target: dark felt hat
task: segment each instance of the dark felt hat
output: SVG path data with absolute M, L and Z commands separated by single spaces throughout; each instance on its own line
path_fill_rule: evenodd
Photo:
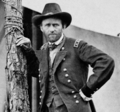
M 58 18 L 62 20 L 65 25 L 66 23 L 66 27 L 68 27 L 70 25 L 72 18 L 70 14 L 66 12 L 62 12 L 62 11 L 59 5 L 55 3 L 49 3 L 47 4 L 46 4 L 41 15 L 39 14 L 40 15 L 35 15 L 32 19 L 34 24 L 37 26 L 41 24 L 42 20 L 52 17 L 54 17 Z

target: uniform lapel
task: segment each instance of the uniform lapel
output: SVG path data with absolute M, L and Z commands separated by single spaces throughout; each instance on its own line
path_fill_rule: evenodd
M 67 51 L 59 51 L 55 58 L 53 68 L 53 74 L 54 74 L 58 66 L 62 61 L 66 55 Z
M 67 51 L 63 50 L 62 49 L 63 47 L 64 49 L 64 45 L 66 41 L 66 37 L 65 36 L 62 44 L 62 47 L 60 51 L 58 52 L 55 58 L 53 68 L 53 74 L 54 74 L 58 66 L 62 61 L 66 55 L 67 53 Z

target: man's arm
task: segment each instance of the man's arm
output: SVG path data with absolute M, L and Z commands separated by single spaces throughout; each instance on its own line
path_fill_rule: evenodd
M 39 63 L 38 58 L 37 58 L 35 53 L 31 46 L 31 43 L 30 39 L 27 38 L 21 35 L 18 37 L 17 36 L 16 45 L 16 46 L 20 47 L 25 57 L 26 57 L 28 70 L 29 74 L 32 76 L 38 77 L 39 71 Z
M 80 41 L 79 46 L 78 44 L 77 50 L 79 57 L 85 62 L 89 64 L 90 64 L 93 69 L 93 74 L 91 75 L 86 83 L 80 91 L 81 96 L 85 95 L 85 96 L 89 98 L 87 99 L 91 98 L 92 94 L 103 86 L 110 78 L 113 72 L 114 68 L 114 61 L 110 56 L 93 46 L 89 45 L 85 42 L 84 41 Z

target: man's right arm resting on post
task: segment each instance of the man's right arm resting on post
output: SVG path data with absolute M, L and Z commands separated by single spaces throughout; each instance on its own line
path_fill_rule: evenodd
M 24 46 L 20 47 L 22 48 L 22 51 L 25 56 L 27 61 L 27 65 L 29 73 L 31 76 L 38 77 L 39 71 L 39 62 L 38 58 L 37 58 L 35 53 L 33 49 L 31 48 L 25 48 Z
M 22 51 L 24 56 L 26 57 L 27 63 L 27 67 L 28 71 L 31 76 L 38 77 L 39 71 L 39 62 L 38 58 L 37 58 L 35 53 L 31 46 L 31 43 L 29 39 L 23 36 L 19 36 L 16 41 L 16 45 L 21 48 Z

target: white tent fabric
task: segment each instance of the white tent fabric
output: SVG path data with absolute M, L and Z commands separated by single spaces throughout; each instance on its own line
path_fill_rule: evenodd
M 109 35 L 117 36 L 118 33 L 120 33 L 120 13 L 119 15 L 120 8 L 119 3 L 120 5 L 120 0 L 23 0 L 22 2 L 23 6 L 27 7 L 34 10 L 42 12 L 43 9 L 45 4 L 50 2 L 54 2 L 59 3 L 63 11 L 67 11 L 67 12 L 71 13 L 73 18 L 72 25 L 76 25 L 76 26 L 87 29 L 98 32 L 106 34 L 111 34 Z

